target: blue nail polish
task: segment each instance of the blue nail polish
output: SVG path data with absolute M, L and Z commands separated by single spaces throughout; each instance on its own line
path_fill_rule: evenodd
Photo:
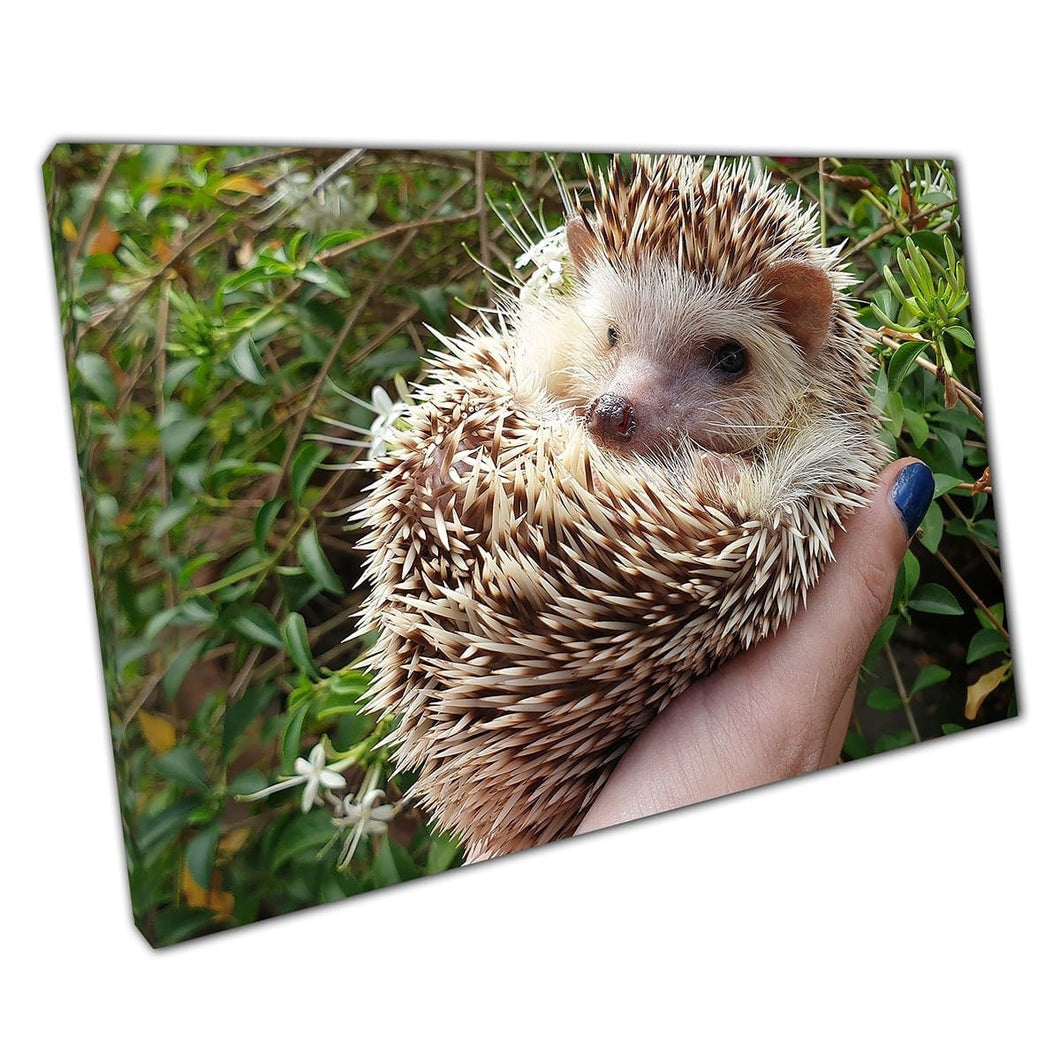
M 907 533 L 910 539 L 922 520 L 933 497 L 934 489 L 934 478 L 929 468 L 920 461 L 908 465 L 901 470 L 892 488 L 891 498 L 899 513 Z

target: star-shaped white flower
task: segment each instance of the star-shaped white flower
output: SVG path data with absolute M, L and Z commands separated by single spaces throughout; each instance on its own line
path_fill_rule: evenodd
M 346 786 L 346 779 L 337 771 L 326 768 L 325 761 L 326 754 L 323 740 L 309 751 L 308 759 L 299 757 L 295 762 L 296 776 L 289 777 L 256 792 L 238 797 L 245 801 L 252 801 L 264 798 L 273 793 L 302 784 L 305 785 L 301 800 L 301 808 L 303 813 L 309 812 L 316 800 L 319 787 L 335 790 Z
M 375 806 L 378 799 L 386 795 L 382 789 L 374 788 L 359 799 L 351 794 L 343 798 L 340 812 L 332 821 L 337 827 L 350 828 L 351 832 L 345 839 L 339 863 L 340 867 L 345 867 L 352 859 L 357 846 L 363 835 L 383 834 L 387 832 L 390 821 L 397 811 L 397 807 L 391 805 Z
M 382 386 L 374 386 L 371 395 L 371 407 L 376 416 L 369 430 L 372 441 L 369 452 L 369 458 L 374 459 L 383 453 L 390 443 L 392 429 L 396 423 L 410 413 L 409 395 L 403 379 L 399 376 L 394 379 L 400 395 L 404 400 L 394 402 Z
M 308 760 L 300 758 L 295 761 L 295 770 L 304 778 L 305 788 L 302 795 L 301 806 L 303 814 L 308 812 L 315 800 L 320 786 L 333 790 L 345 787 L 346 781 L 342 775 L 325 767 L 325 748 L 321 741 L 310 751 Z

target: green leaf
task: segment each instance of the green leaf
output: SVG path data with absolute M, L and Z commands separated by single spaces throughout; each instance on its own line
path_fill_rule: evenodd
M 941 728 L 941 732 L 946 735 L 965 731 L 963 726 L 953 723 L 942 723 Z
M 297 278 L 326 290 L 342 298 L 351 298 L 351 293 L 341 274 L 333 269 L 324 268 L 317 262 L 309 262 L 295 273 Z
M 165 536 L 168 531 L 185 519 L 195 507 L 195 501 L 191 499 L 184 499 L 172 503 L 160 511 L 155 520 L 151 530 L 151 537 L 157 540 Z
M 307 714 L 313 702 L 312 697 L 307 697 L 303 703 L 295 710 L 288 714 L 280 740 L 281 762 L 286 773 L 293 774 L 295 758 L 299 757 L 303 728 Z
M 344 591 L 342 584 L 327 560 L 319 541 L 315 527 L 311 526 L 301 535 L 295 550 L 305 568 L 320 587 L 337 595 L 342 595 Z
M 918 448 L 922 447 L 928 438 L 930 429 L 926 420 L 919 412 L 907 407 L 904 412 L 903 421 L 905 427 L 908 431 L 914 446 Z
M 230 627 L 252 642 L 269 647 L 283 649 L 285 645 L 278 625 L 269 611 L 262 604 L 252 603 L 249 607 L 230 621 Z
M 963 441 L 956 433 L 940 428 L 936 428 L 936 435 L 955 472 L 959 474 L 963 465 L 964 455 Z
M 893 634 L 898 622 L 898 616 L 892 614 L 886 618 L 871 642 L 865 657 L 867 666 L 868 661 L 874 658 L 875 656 L 890 639 Z
M 221 750 L 222 755 L 225 759 L 234 746 L 236 741 L 253 719 L 262 713 L 272 702 L 276 694 L 275 688 L 270 684 L 265 683 L 254 686 L 236 702 L 226 707 L 224 711 Z
M 908 605 L 911 609 L 923 612 L 945 615 L 959 615 L 964 613 L 963 609 L 957 600 L 949 590 L 942 586 L 934 583 L 930 583 L 920 587 L 916 594 L 908 600 Z
M 265 383 L 267 379 L 266 370 L 256 344 L 249 333 L 245 333 L 235 343 L 228 358 L 229 362 L 238 375 L 250 383 L 259 384 Z
M 936 471 L 933 471 L 935 484 L 934 493 L 935 499 L 950 492 L 957 486 L 961 484 L 965 480 L 953 476 Z
M 179 906 L 160 910 L 154 917 L 154 939 L 144 932 L 149 942 L 156 947 L 168 946 L 199 934 L 210 927 L 215 920 L 214 910 Z
M 946 334 L 952 335 L 955 338 L 963 345 L 969 348 L 975 348 L 975 343 L 974 338 L 968 330 L 959 325 L 950 325 L 944 329 Z
M 181 799 L 162 810 L 141 818 L 135 830 L 136 843 L 146 862 L 151 861 L 160 851 L 185 825 L 189 817 L 201 804 L 200 799 L 188 797 Z
M 204 768 L 190 744 L 181 743 L 165 754 L 154 760 L 153 767 L 157 773 L 183 787 L 192 787 L 204 791 L 208 789 Z
M 292 612 L 284 622 L 282 633 L 287 652 L 298 671 L 304 674 L 312 680 L 319 680 L 319 675 L 313 661 L 306 624 L 303 616 L 297 612 Z
M 850 730 L 844 740 L 843 751 L 846 756 L 851 759 L 857 759 L 867 757 L 870 753 L 870 749 L 864 736 L 855 730 Z
M 936 501 L 932 501 L 925 513 L 919 529 L 921 543 L 930 553 L 934 554 L 939 546 L 944 528 L 944 519 L 941 508 Z
M 913 744 L 915 740 L 911 732 L 906 730 L 896 733 L 887 733 L 883 734 L 877 738 L 873 746 L 874 753 L 880 753 L 906 746 Z
M 92 353 L 82 353 L 75 359 L 74 364 L 84 383 L 100 400 L 108 408 L 113 409 L 117 402 L 117 389 L 110 366 L 102 356 Z
M 181 409 L 175 409 L 171 404 L 166 410 L 159 425 L 163 451 L 166 458 L 172 465 L 178 463 L 190 444 L 202 431 L 206 425 L 205 421 L 199 417 L 188 414 Z
M 327 447 L 312 443 L 303 443 L 299 448 L 292 462 L 290 478 L 291 482 L 291 495 L 296 505 L 301 505 L 303 493 L 308 480 L 312 473 L 330 451 Z
M 916 359 L 928 348 L 928 343 L 923 341 L 904 342 L 894 351 L 888 361 L 887 368 L 888 379 L 892 388 L 897 389 L 909 373 L 916 365 Z
M 952 675 L 948 669 L 937 665 L 931 664 L 922 668 L 915 679 L 909 694 L 913 695 L 920 691 L 945 681 Z
M 902 709 L 903 704 L 900 696 L 895 690 L 885 687 L 876 687 L 869 693 L 866 702 L 871 709 L 879 711 L 893 711 Z
M 162 680 L 163 691 L 169 701 L 173 702 L 190 668 L 200 656 L 205 646 L 204 638 L 198 638 L 181 650 L 169 665 Z M 199 704 L 195 703 L 192 708 L 197 708 Z
M 215 822 L 195 836 L 188 844 L 185 851 L 185 860 L 189 871 L 195 882 L 205 889 L 209 888 L 220 831 L 220 824 Z
M 255 518 L 253 534 L 256 546 L 263 555 L 267 552 L 267 539 L 276 517 L 284 502 L 284 498 L 280 497 L 267 502 L 260 507 Z
M 1007 652 L 1009 648 L 1009 640 L 999 631 L 991 626 L 976 631 L 970 639 L 967 650 L 966 661 L 970 664 L 994 654 Z
M 271 871 L 275 873 L 289 862 L 306 854 L 311 854 L 314 858 L 335 835 L 335 829 L 328 814 L 320 812 L 311 812 L 294 816 L 283 829 L 272 851 Z

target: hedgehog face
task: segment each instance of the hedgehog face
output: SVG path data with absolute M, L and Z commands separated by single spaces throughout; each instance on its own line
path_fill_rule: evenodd
M 785 301 L 776 279 L 791 289 L 792 277 L 759 275 L 732 288 L 680 270 L 674 265 L 654 256 L 632 268 L 616 267 L 604 259 L 583 263 L 575 296 L 564 307 L 553 307 L 547 332 L 549 365 L 544 384 L 550 395 L 580 417 L 596 442 L 617 452 L 664 461 L 688 447 L 712 454 L 748 455 L 769 439 L 782 440 L 815 382 L 817 356 L 824 333 L 811 343 L 790 325 L 795 301 L 815 318 L 827 321 L 833 305 L 828 280 L 809 298 Z M 816 269 L 807 265 L 794 273 L 801 282 Z

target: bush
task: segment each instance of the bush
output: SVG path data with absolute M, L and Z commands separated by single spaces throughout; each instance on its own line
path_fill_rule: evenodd
M 391 722 L 362 713 L 367 675 L 355 667 L 363 645 L 350 641 L 361 565 L 346 516 L 365 482 L 354 465 L 364 431 L 387 412 L 436 340 L 492 302 L 519 249 L 498 218 L 521 217 L 535 238 L 559 223 L 562 206 L 548 159 L 523 153 L 60 145 L 45 166 L 61 313 L 135 920 L 154 946 L 444 870 L 461 861 L 457 843 L 430 831 L 416 807 L 401 800 L 412 778 L 392 775 L 383 740 Z M 924 459 L 936 474 L 937 494 L 896 584 L 893 610 L 870 651 L 846 755 L 856 758 L 1014 713 L 1009 652 L 953 167 L 948 163 L 770 159 L 762 163 L 823 204 L 827 241 L 845 240 L 863 317 L 881 336 L 877 393 L 895 449 Z M 573 188 L 584 174 L 581 158 L 558 156 L 554 165 Z M 308 791 L 317 795 L 307 814 L 299 804 Z

